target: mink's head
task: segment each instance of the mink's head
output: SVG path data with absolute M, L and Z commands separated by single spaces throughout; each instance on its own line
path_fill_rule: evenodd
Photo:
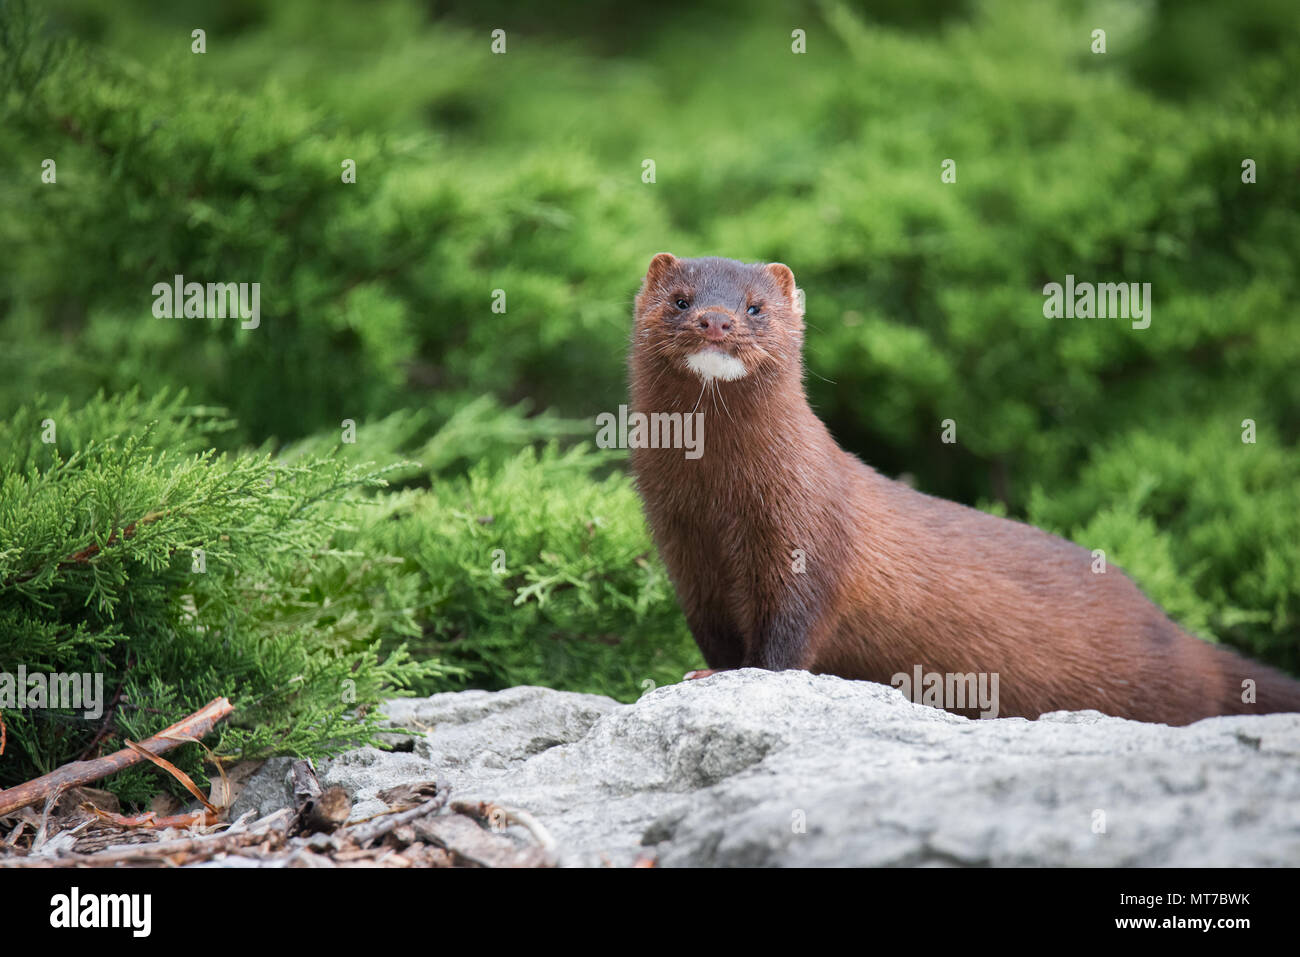
M 633 353 L 648 367 L 668 366 L 693 375 L 704 382 L 727 382 L 800 369 L 803 326 L 801 301 L 792 272 L 785 264 L 747 264 L 723 258 L 678 259 L 667 252 L 653 258 L 636 301 Z

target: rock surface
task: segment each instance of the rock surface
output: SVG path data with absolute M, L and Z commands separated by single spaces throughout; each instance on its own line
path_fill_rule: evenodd
M 389 702 L 397 751 L 362 748 L 320 765 L 321 783 L 347 787 L 355 798 L 354 819 L 384 810 L 374 794 L 393 785 L 444 777 L 459 800 L 482 800 L 530 811 L 552 833 L 563 865 L 627 865 L 651 857 L 661 866 L 887 865 L 1224 866 L 1300 864 L 1300 715 L 1212 718 L 1182 729 L 1139 723 L 1088 712 L 1047 714 L 1035 722 L 1017 718 L 974 721 L 908 702 L 895 688 L 797 672 L 742 670 L 656 689 L 629 706 L 601 697 L 524 686 L 497 693 L 473 691 Z M 267 765 L 240 801 L 263 810 L 284 799 L 275 790 L 284 769 Z M 521 845 L 531 839 L 522 828 L 511 827 Z

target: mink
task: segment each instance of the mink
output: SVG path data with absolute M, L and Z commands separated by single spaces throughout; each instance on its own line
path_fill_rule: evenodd
M 721 258 L 680 259 L 663 252 L 653 258 L 635 302 L 635 322 L 629 364 L 632 413 L 704 416 L 703 453 L 690 458 L 679 448 L 632 443 L 631 465 L 650 529 L 709 671 L 740 668 L 799 669 L 888 684 L 899 674 L 997 675 L 997 715 L 1033 718 L 1050 711 L 1090 709 L 1136 720 L 1181 725 L 1214 715 L 1300 711 L 1300 681 L 1183 631 L 1113 563 L 1098 574 L 1091 551 L 1035 527 L 928 495 L 882 475 L 839 446 L 808 403 L 804 387 L 802 298 L 791 269 L 782 263 L 748 264 Z M 974 716 L 976 709 L 947 700 L 949 710 Z

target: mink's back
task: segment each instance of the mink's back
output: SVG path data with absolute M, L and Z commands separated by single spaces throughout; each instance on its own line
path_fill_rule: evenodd
M 1300 710 L 1300 684 L 1282 673 L 1185 633 L 1114 563 L 1100 564 L 1091 551 L 1035 527 L 925 494 L 883 476 L 845 452 L 857 488 L 843 548 L 854 557 L 840 583 L 836 616 L 818 646 L 810 669 L 883 682 L 916 666 L 942 673 L 996 672 L 1000 675 L 1001 714 L 1034 717 L 1046 710 L 1097 710 L 1143 720 L 1182 724 L 1210 715 Z M 1258 687 L 1258 704 L 1241 702 L 1242 682 L 1248 679 Z

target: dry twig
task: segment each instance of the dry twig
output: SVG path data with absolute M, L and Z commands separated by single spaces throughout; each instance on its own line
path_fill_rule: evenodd
M 203 708 L 139 744 L 93 760 L 72 762 L 36 779 L 0 792 L 0 816 L 47 799 L 69 787 L 91 783 L 143 760 L 140 749 L 155 755 L 165 752 L 190 739 L 199 738 L 210 732 L 217 722 L 228 716 L 234 709 L 225 697 L 215 699 Z

